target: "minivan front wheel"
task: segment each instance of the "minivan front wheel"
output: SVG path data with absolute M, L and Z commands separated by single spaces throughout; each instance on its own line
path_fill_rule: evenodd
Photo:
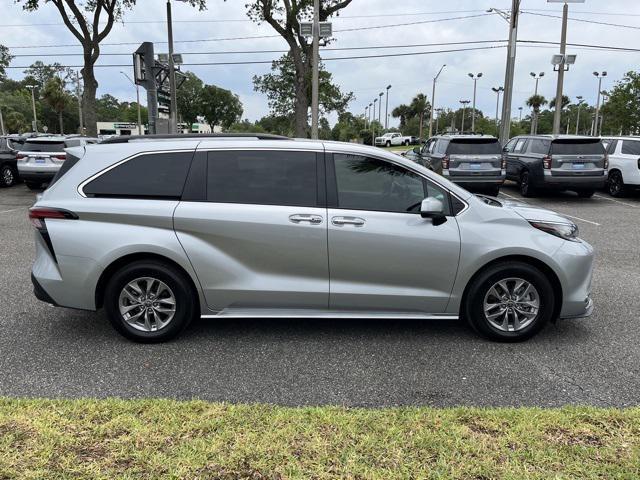
M 110 322 L 117 331 L 131 340 L 144 343 L 152 343 L 166 341 L 176 337 L 189 323 L 195 314 L 195 304 L 196 298 L 190 287 L 190 281 L 184 274 L 172 266 L 153 260 L 133 262 L 117 271 L 111 278 L 106 286 L 104 303 Z
M 507 342 L 523 341 L 531 337 L 541 330 L 553 315 L 555 298 L 550 281 L 540 270 L 528 264 L 519 262 L 512 262 L 493 265 L 478 275 L 472 282 L 468 289 L 463 307 L 467 320 L 474 330 L 489 339 Z

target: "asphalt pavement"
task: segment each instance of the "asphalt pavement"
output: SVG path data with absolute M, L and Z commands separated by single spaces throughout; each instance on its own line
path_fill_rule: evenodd
M 596 313 L 589 319 L 563 321 L 548 326 L 541 334 L 524 344 L 495 344 L 477 337 L 460 321 L 304 320 L 198 320 L 175 342 L 157 345 L 140 345 L 127 341 L 112 330 L 103 312 L 95 313 L 51 307 L 34 299 L 29 275 L 34 253 L 33 233 L 26 214 L 35 194 L 22 185 L 0 190 L 0 396 L 37 397 L 157 397 L 293 405 L 393 406 L 397 405 L 556 406 L 578 404 L 609 406 L 638 405 L 640 388 L 640 196 L 616 200 L 601 192 L 591 199 L 581 199 L 569 192 L 526 201 L 569 215 L 579 225 L 582 237 L 595 246 L 597 256 L 593 289 Z M 506 186 L 500 196 L 520 198 L 514 186 Z

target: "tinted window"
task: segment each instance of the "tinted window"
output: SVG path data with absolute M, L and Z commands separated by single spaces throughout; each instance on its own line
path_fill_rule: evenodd
M 446 151 L 447 146 L 448 142 L 447 140 L 440 139 L 439 141 L 438 139 L 437 145 L 435 149 L 436 152 L 440 154 L 444 154 Z
M 66 140 L 66 147 L 74 147 L 82 145 L 80 139 L 68 139 L 70 140 Z
M 26 141 L 19 149 L 23 151 L 38 152 L 63 152 L 65 147 L 64 141 L 53 141 L 49 142 L 43 141 L 39 141 L 35 142 Z
M 193 152 L 173 152 L 171 153 L 149 153 L 133 158 L 106 172 L 86 185 L 83 189 L 86 195 L 132 198 L 146 198 L 177 199 L 181 197 Z
M 625 139 L 622 143 L 622 147 L 621 152 L 623 154 L 636 155 L 640 155 L 640 141 L 626 140 Z
M 548 154 L 551 142 L 549 140 L 535 139 L 531 139 L 529 151 L 532 153 L 541 154 Z
M 513 153 L 520 153 L 524 151 L 524 148 L 527 142 L 527 139 L 518 139 L 514 148 Z
M 406 169 L 386 161 L 355 155 L 334 154 L 334 158 L 339 208 L 348 209 L 396 212 L 419 212 L 421 202 L 427 196 L 422 177 Z
M 317 206 L 317 167 L 316 152 L 264 151 L 225 151 L 223 152 L 209 152 L 208 157 L 207 190 L 207 199 L 212 202 L 258 204 L 268 205 Z
M 513 139 L 509 141 L 504 148 L 506 152 L 512 152 L 518 140 L 519 139 Z
M 609 140 L 603 139 L 602 142 L 603 146 L 605 149 L 609 154 L 613 154 L 615 151 L 617 147 L 618 140 L 614 139 L 613 140 Z
M 448 152 L 450 154 L 501 154 L 501 148 L 498 140 L 496 139 L 489 140 L 479 139 L 454 139 L 449 143 Z
M 600 154 L 604 154 L 604 147 L 599 140 L 587 142 L 567 141 L 552 141 L 552 153 L 560 155 L 579 155 Z

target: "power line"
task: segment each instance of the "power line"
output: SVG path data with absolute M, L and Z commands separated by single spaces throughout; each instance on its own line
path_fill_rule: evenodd
M 379 25 L 363 27 L 356 27 L 345 29 L 336 29 L 332 31 L 335 33 L 342 33 L 347 32 L 410 26 L 440 22 L 476 18 L 494 15 L 489 13 L 453 17 L 402 23 Z M 271 38 L 279 38 L 280 34 L 273 34 L 269 35 L 248 36 L 240 37 L 216 38 L 188 40 L 174 40 L 174 43 L 198 43 L 207 42 L 226 41 L 249 40 Z M 77 43 L 72 44 L 49 45 L 15 46 L 9 46 L 8 49 L 43 48 L 59 48 L 78 47 Z M 115 43 L 102 43 L 100 47 L 107 46 L 137 45 L 141 42 L 119 42 Z M 157 45 L 167 43 L 166 41 L 156 41 Z
M 569 20 L 586 23 L 617 27 L 624 28 L 635 29 L 640 30 L 640 26 L 629 25 L 606 22 L 568 17 Z M 562 17 L 560 16 L 531 12 L 533 11 L 522 11 L 521 13 L 537 16 L 562 19 Z
M 502 45 L 489 46 L 462 48 L 455 49 L 414 52 L 388 54 L 368 55 L 337 57 L 327 57 L 321 59 L 324 61 L 333 61 L 378 58 L 413 56 L 446 53 L 495 49 L 500 49 L 505 47 Z M 266 60 L 262 61 L 248 61 L 226 62 L 198 62 L 182 63 L 186 66 L 213 66 L 236 65 L 270 64 L 278 60 Z M 114 68 L 131 67 L 131 64 L 96 64 L 93 68 Z M 82 68 L 84 65 L 59 65 L 63 68 Z M 24 69 L 30 68 L 30 66 L 9 66 L 4 68 L 15 69 L 21 68 Z

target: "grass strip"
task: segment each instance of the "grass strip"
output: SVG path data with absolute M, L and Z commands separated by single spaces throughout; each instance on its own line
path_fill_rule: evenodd
M 294 408 L 264 405 L 237 405 L 199 401 L 145 400 L 40 400 L 0 398 L 0 479 L 145 479 L 174 478 L 231 480 L 296 479 L 628 479 L 640 479 L 640 408 L 604 409 L 590 407 L 495 409 L 464 408 L 412 408 L 366 409 L 331 407 Z

